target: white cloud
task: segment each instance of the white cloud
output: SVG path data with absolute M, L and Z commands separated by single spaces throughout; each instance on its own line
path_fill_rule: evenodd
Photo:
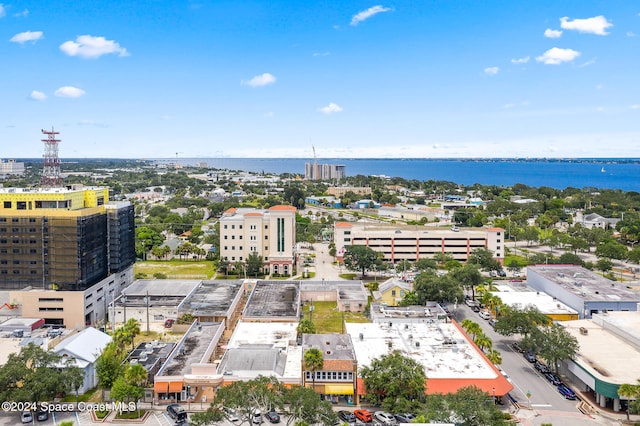
M 629 30 L 626 34 L 627 37 L 635 37 L 637 36 L 634 32 L 630 31 Z
M 330 54 L 330 52 L 314 52 L 313 55 L 315 57 L 322 57 L 329 56 Z
M 29 96 L 29 98 L 33 100 L 40 101 L 47 99 L 47 95 L 44 93 L 39 91 L 33 90 Z
M 565 62 L 569 62 L 580 56 L 580 52 L 576 51 L 572 49 L 566 49 L 554 47 L 546 51 L 543 55 L 536 57 L 536 60 L 545 64 L 557 65 Z
M 26 17 L 30 14 L 29 13 L 28 9 L 24 9 L 22 12 L 16 13 L 15 12 L 14 17 Z
M 91 120 L 85 119 L 81 120 L 76 124 L 79 126 L 90 126 L 104 128 L 110 127 L 106 124 L 102 123 Z
M 501 108 L 508 109 L 512 109 L 518 107 L 525 107 L 529 105 L 529 101 L 527 100 L 526 100 L 519 103 L 510 103 L 503 105 L 503 107 Z
M 20 43 L 22 44 L 26 42 L 35 42 L 43 38 L 43 32 L 39 31 L 27 31 L 25 32 L 19 33 L 13 36 L 10 40 L 12 42 Z
M 564 31 L 558 30 L 553 30 L 549 28 L 547 28 L 544 33 L 544 36 L 548 38 L 559 38 L 562 36 L 563 32 Z
M 633 110 L 640 110 L 640 104 L 634 104 L 629 107 Z
M 355 26 L 362 22 L 379 13 L 387 12 L 391 10 L 391 8 L 384 7 L 380 5 L 376 5 L 358 13 L 352 17 L 350 24 L 351 26 Z
M 248 81 L 242 81 L 241 84 L 246 85 L 253 87 L 259 87 L 268 85 L 276 83 L 276 77 L 269 73 L 263 73 L 263 74 L 255 76 Z
M 597 60 L 597 58 L 593 58 L 593 59 L 587 61 L 582 64 L 579 65 L 579 67 L 586 67 L 595 64 Z
M 584 33 L 589 33 L 603 36 L 609 34 L 606 29 L 613 26 L 604 16 L 600 15 L 592 18 L 569 20 L 568 16 L 560 19 L 562 29 L 575 30 Z
M 0 4 L 0 18 L 5 16 L 6 14 L 5 8 L 3 4 Z
M 499 67 L 493 66 L 495 67 L 488 67 L 484 69 L 484 73 L 490 75 L 495 75 L 499 73 Z
M 531 57 L 527 56 L 522 58 L 517 58 L 511 59 L 511 62 L 514 64 L 521 64 L 528 63 Z
M 328 105 L 318 109 L 321 113 L 328 115 L 341 112 L 343 111 L 343 108 L 336 104 L 332 102 L 328 104 Z
M 54 92 L 55 96 L 59 97 L 74 98 L 78 98 L 82 96 L 86 93 L 85 91 L 79 88 L 71 86 L 63 86 L 58 89 Z
M 103 36 L 96 37 L 88 35 L 77 36 L 76 41 L 67 41 L 60 45 L 60 49 L 66 54 L 70 56 L 79 56 L 85 58 L 97 58 L 106 54 L 116 54 L 119 56 L 127 56 L 129 55 L 126 49 L 122 47 L 116 42 L 112 40 L 106 40 Z

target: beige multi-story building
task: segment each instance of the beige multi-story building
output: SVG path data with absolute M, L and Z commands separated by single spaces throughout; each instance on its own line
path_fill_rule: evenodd
M 395 263 L 405 260 L 412 262 L 422 258 L 431 258 L 436 254 L 451 255 L 455 260 L 466 261 L 474 249 L 481 248 L 489 250 L 497 261 L 504 263 L 504 253 L 505 233 L 502 228 L 482 228 L 466 230 L 456 228 L 452 229 L 442 229 L 408 225 L 372 223 L 337 222 L 334 226 L 334 238 L 339 260 L 345 252 L 345 247 L 353 245 L 363 245 L 383 254 L 385 261 Z
M 0 159 L 0 176 L 11 175 L 19 175 L 24 174 L 25 170 L 25 166 L 24 162 L 18 162 L 14 160 L 9 160 L 7 161 Z
M 338 198 L 342 197 L 346 192 L 352 192 L 358 195 L 370 195 L 372 192 L 370 187 L 362 187 L 340 186 L 331 187 L 327 188 L 327 193 L 334 196 Z
M 257 253 L 263 259 L 264 271 L 268 274 L 292 274 L 294 262 L 294 248 L 296 240 L 296 229 L 295 218 L 297 209 L 292 206 L 278 205 L 265 210 L 261 210 L 249 208 L 233 208 L 224 212 L 220 221 L 220 256 L 233 264 L 237 262 L 245 262 L 251 253 Z

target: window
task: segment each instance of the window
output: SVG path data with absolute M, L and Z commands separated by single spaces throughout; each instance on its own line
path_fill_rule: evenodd
M 8 262 L 7 260 L 1 260 L 0 263 L 1 264 L 5 265 L 9 263 Z
M 18 223 L 19 221 L 19 219 L 17 218 L 12 218 L 12 223 Z
M 26 202 L 20 202 L 20 201 L 16 203 L 16 208 L 19 210 L 26 210 L 27 206 Z
M 29 232 L 34 233 L 36 232 L 36 228 L 29 228 Z
M 12 205 L 11 201 L 4 201 L 4 208 L 11 208 L 12 206 Z
M 40 306 L 39 311 L 43 312 L 44 311 L 63 311 L 63 308 L 61 307 L 41 307 Z
M 239 229 L 243 229 L 243 225 L 239 225 Z
M 5 269 L 1 270 L 0 269 L 0 274 L 3 275 L 7 275 L 8 273 L 9 272 Z
M 228 250 L 228 246 L 224 246 L 224 250 Z
M 7 228 L 0 228 L 0 232 L 5 233 L 7 232 Z
M 40 303 L 45 302 L 63 302 L 64 299 L 62 298 L 44 297 L 38 299 L 38 300 Z
M 350 238 L 346 237 L 348 238 L 344 238 L 344 242 L 350 242 Z
M 232 235 L 231 238 L 233 241 L 235 239 L 235 235 Z
M 20 273 L 20 271 L 18 270 L 13 270 L 13 274 L 15 275 L 19 275 Z
M 235 225 L 231 225 L 231 229 L 235 229 Z
M 12 227 L 12 232 L 16 233 L 20 232 L 20 228 L 14 227 L 13 229 Z
M 396 290 L 392 290 L 391 293 L 392 297 L 395 297 L 396 295 Z
M 0 239 L 0 244 L 6 244 L 8 240 L 6 239 Z
M 227 240 L 228 238 L 227 234 L 226 236 L 225 234 L 224 239 Z
M 18 254 L 20 253 L 20 249 L 15 248 L 11 251 L 13 252 L 11 253 Z
M 239 239 L 242 240 L 243 238 L 242 234 L 241 236 L 240 234 Z
M 15 237 L 12 241 L 13 244 L 19 244 L 20 242 L 20 240 L 16 238 Z
M 265 235 L 265 240 L 268 240 L 268 235 Z
M 351 231 L 346 231 L 345 230 L 344 235 L 350 235 L 351 233 Z
M 30 270 L 30 274 L 32 275 L 36 275 L 37 273 L 37 271 L 35 270 Z
M 29 223 L 35 223 L 36 221 L 36 219 L 34 218 L 29 218 Z
M 37 252 L 37 250 L 35 249 L 30 249 L 29 252 L 31 254 L 36 254 Z
M 15 265 L 19 265 L 20 263 L 20 261 L 18 260 L 13 260 L 13 264 Z
M 225 223 L 224 228 L 225 229 L 227 229 L 227 225 Z
M 268 229 L 268 225 L 265 225 L 264 229 L 266 229 L 264 230 Z

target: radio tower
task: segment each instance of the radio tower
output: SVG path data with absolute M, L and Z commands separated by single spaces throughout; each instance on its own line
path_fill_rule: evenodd
M 51 131 L 41 130 L 42 134 L 47 135 L 47 139 L 42 139 L 45 149 L 43 156 L 44 158 L 44 164 L 42 176 L 41 185 L 44 188 L 52 188 L 61 186 L 60 167 L 60 161 L 58 155 L 58 145 L 61 140 L 55 137 L 60 133 L 53 130 L 53 126 Z

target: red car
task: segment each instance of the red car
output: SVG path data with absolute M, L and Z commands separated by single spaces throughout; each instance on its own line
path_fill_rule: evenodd
M 372 415 L 368 410 L 364 409 L 355 409 L 354 412 L 355 417 L 361 421 L 367 423 L 369 423 L 373 421 Z

